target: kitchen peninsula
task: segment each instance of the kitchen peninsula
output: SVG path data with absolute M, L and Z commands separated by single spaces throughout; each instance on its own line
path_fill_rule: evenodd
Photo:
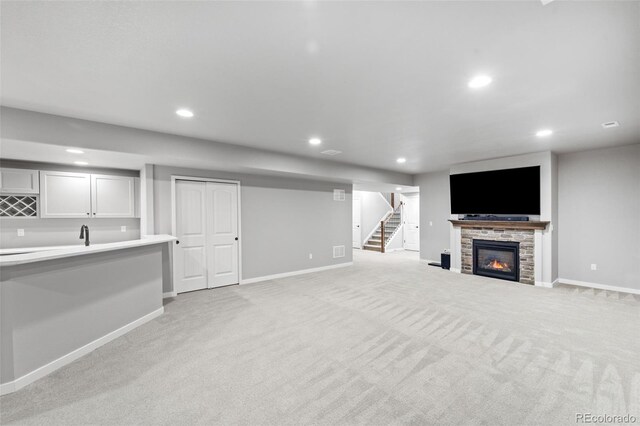
M 174 237 L 167 235 L 154 235 L 131 241 L 40 250 L 34 249 L 12 250 L 0 257 L 1 327 L 0 394 L 10 393 L 23 387 L 162 314 L 162 259 Z

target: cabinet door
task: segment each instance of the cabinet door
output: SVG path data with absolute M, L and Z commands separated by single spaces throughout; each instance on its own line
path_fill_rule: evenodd
M 97 218 L 116 217 L 134 217 L 135 213 L 134 181 L 133 177 L 105 175 L 99 175 L 91 174 L 91 181 L 92 211 L 92 216 Z
M 91 210 L 91 178 L 89 174 L 66 172 L 40 171 L 41 193 L 41 218 L 70 218 L 89 217 Z
M 0 193 L 11 194 L 39 194 L 39 178 L 37 170 L 6 168 L 2 168 L 0 171 Z

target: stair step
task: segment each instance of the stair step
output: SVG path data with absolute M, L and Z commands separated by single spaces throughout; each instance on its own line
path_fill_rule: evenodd
M 363 248 L 365 250 L 381 252 L 381 250 L 380 246 L 373 246 L 365 244 Z

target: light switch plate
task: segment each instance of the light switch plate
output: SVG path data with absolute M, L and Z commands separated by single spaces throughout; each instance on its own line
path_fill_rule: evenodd
M 126 232 L 126 226 L 122 226 L 120 227 L 121 231 L 122 232 Z
M 591 270 L 595 271 L 596 269 L 597 271 L 597 264 L 591 264 Z
M 17 229 L 17 236 L 19 237 L 23 237 L 25 235 L 24 230 L 25 229 Z

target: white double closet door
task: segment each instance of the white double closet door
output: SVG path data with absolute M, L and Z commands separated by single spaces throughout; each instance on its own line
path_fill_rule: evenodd
M 238 185 L 234 183 L 224 183 L 187 180 L 176 180 L 175 199 L 176 236 L 178 241 L 174 246 L 174 281 L 176 292 L 179 293 L 240 283 L 239 282 L 238 200 Z

